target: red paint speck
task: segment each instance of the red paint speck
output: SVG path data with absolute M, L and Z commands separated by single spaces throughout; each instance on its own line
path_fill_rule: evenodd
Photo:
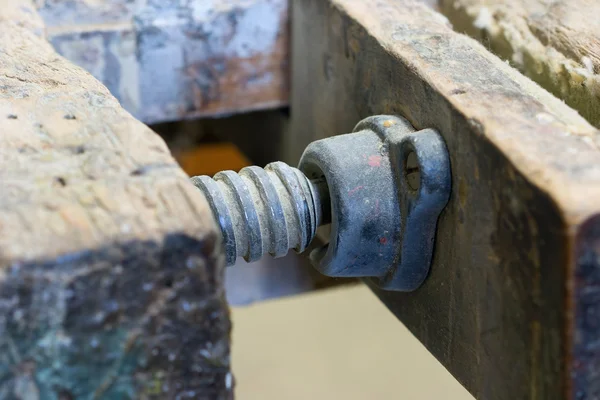
M 379 242 L 383 245 L 386 245 L 387 243 L 387 239 L 385 237 L 381 237 L 383 238 L 380 238 Z
M 381 165 L 381 163 L 382 157 L 377 155 L 370 155 L 368 159 L 368 164 L 372 167 L 380 167 Z
M 356 187 L 355 188 L 350 190 L 348 193 L 349 196 L 353 195 L 355 193 L 359 190 L 363 188 L 364 186 L 361 185 Z

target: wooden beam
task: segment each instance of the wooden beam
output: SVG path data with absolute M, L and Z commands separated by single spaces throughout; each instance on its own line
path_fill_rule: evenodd
M 485 399 L 588 399 L 600 397 L 600 358 L 597 330 L 600 325 L 599 265 L 600 255 L 600 134 L 573 110 L 496 57 L 477 42 L 453 31 L 446 18 L 419 2 L 408 0 L 300 0 L 293 2 L 291 127 L 286 137 L 288 162 L 296 162 L 303 148 L 313 140 L 351 131 L 359 120 L 373 114 L 396 114 L 405 116 L 418 128 L 436 128 L 445 138 L 451 158 L 453 189 L 451 199 L 439 222 L 432 271 L 424 286 L 412 294 L 374 291 L 407 326 L 475 397 Z
M 118 0 L 59 2 L 42 0 L 37 6 L 47 25 L 46 34 L 58 52 L 90 72 L 107 86 L 129 112 L 146 123 L 153 123 L 191 118 L 228 114 L 286 106 L 288 101 L 288 23 L 287 0 L 207 0 L 192 2 L 171 2 L 164 4 Z
M 51 45 L 42 38 L 43 25 L 29 1 L 12 0 L 0 7 L 0 398 L 36 399 L 125 398 L 163 399 L 168 398 L 230 399 L 233 386 L 229 368 L 229 317 L 223 291 L 223 261 L 217 230 L 208 205 L 173 159 L 164 143 L 155 133 L 129 115 L 102 84 L 55 53 Z
M 600 127 L 600 18 L 600 2 L 593 0 L 574 0 L 558 2 L 549 2 L 541 0 L 440 0 L 440 9 L 450 20 L 457 31 L 464 32 L 481 41 L 494 53 L 507 60 L 519 70 L 577 110 L 595 126 Z

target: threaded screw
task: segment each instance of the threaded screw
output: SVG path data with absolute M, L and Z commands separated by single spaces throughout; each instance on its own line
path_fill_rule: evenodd
M 238 257 L 243 257 L 248 262 L 256 261 L 268 253 L 275 257 L 283 257 L 291 249 L 301 252 L 305 250 L 315 236 L 317 227 L 326 222 L 329 215 L 329 200 L 327 187 L 324 180 L 310 180 L 300 171 L 282 162 L 274 162 L 263 168 L 253 166 L 244 168 L 238 173 L 231 171 L 220 172 L 213 177 L 203 176 L 192 177 L 192 181 L 204 194 L 221 229 L 225 246 L 227 266 L 233 265 Z

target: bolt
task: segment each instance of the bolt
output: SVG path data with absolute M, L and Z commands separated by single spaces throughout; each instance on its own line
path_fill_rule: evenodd
M 225 247 L 227 265 L 232 266 L 238 257 L 243 257 L 248 262 L 256 261 L 268 253 L 275 257 L 283 257 L 291 248 L 302 253 L 314 238 L 318 226 L 327 222 L 330 217 L 330 206 L 327 185 L 323 179 L 310 180 L 300 171 L 282 162 L 274 162 L 263 168 L 252 166 L 244 168 L 238 173 L 231 171 L 220 172 L 212 178 L 205 176 L 192 177 L 192 181 L 204 194 L 221 229 Z
M 331 222 L 329 235 L 325 245 L 312 251 L 310 258 L 316 269 L 327 276 L 368 278 L 378 287 L 385 290 L 408 291 L 417 289 L 427 276 L 431 265 L 438 219 L 450 196 L 451 178 L 448 153 L 442 136 L 433 129 L 416 130 L 408 121 L 400 117 L 382 115 L 369 117 L 359 122 L 351 134 L 339 135 L 315 141 L 304 150 L 297 169 L 280 162 L 271 163 L 263 169 L 255 166 L 242 169 L 239 173 L 224 170 L 212 178 L 205 176 L 191 178 L 204 194 L 220 227 L 225 246 L 227 265 L 233 265 L 240 255 L 249 262 L 256 261 L 268 253 L 275 257 L 285 256 L 289 250 L 304 251 L 314 238 L 318 227 Z

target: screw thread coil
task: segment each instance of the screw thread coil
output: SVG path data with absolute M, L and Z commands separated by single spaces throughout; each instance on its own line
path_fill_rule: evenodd
M 244 168 L 238 173 L 231 171 L 221 171 L 213 177 L 203 176 L 192 177 L 192 181 L 204 194 L 221 229 L 225 247 L 227 265 L 233 265 L 238 257 L 242 257 L 249 262 L 256 261 L 268 253 L 275 257 L 283 257 L 291 249 L 301 252 L 305 250 L 316 234 L 316 229 L 322 223 L 321 201 L 320 197 L 324 192 L 321 182 L 309 180 L 302 172 L 282 162 L 274 162 L 263 168 L 253 166 Z

